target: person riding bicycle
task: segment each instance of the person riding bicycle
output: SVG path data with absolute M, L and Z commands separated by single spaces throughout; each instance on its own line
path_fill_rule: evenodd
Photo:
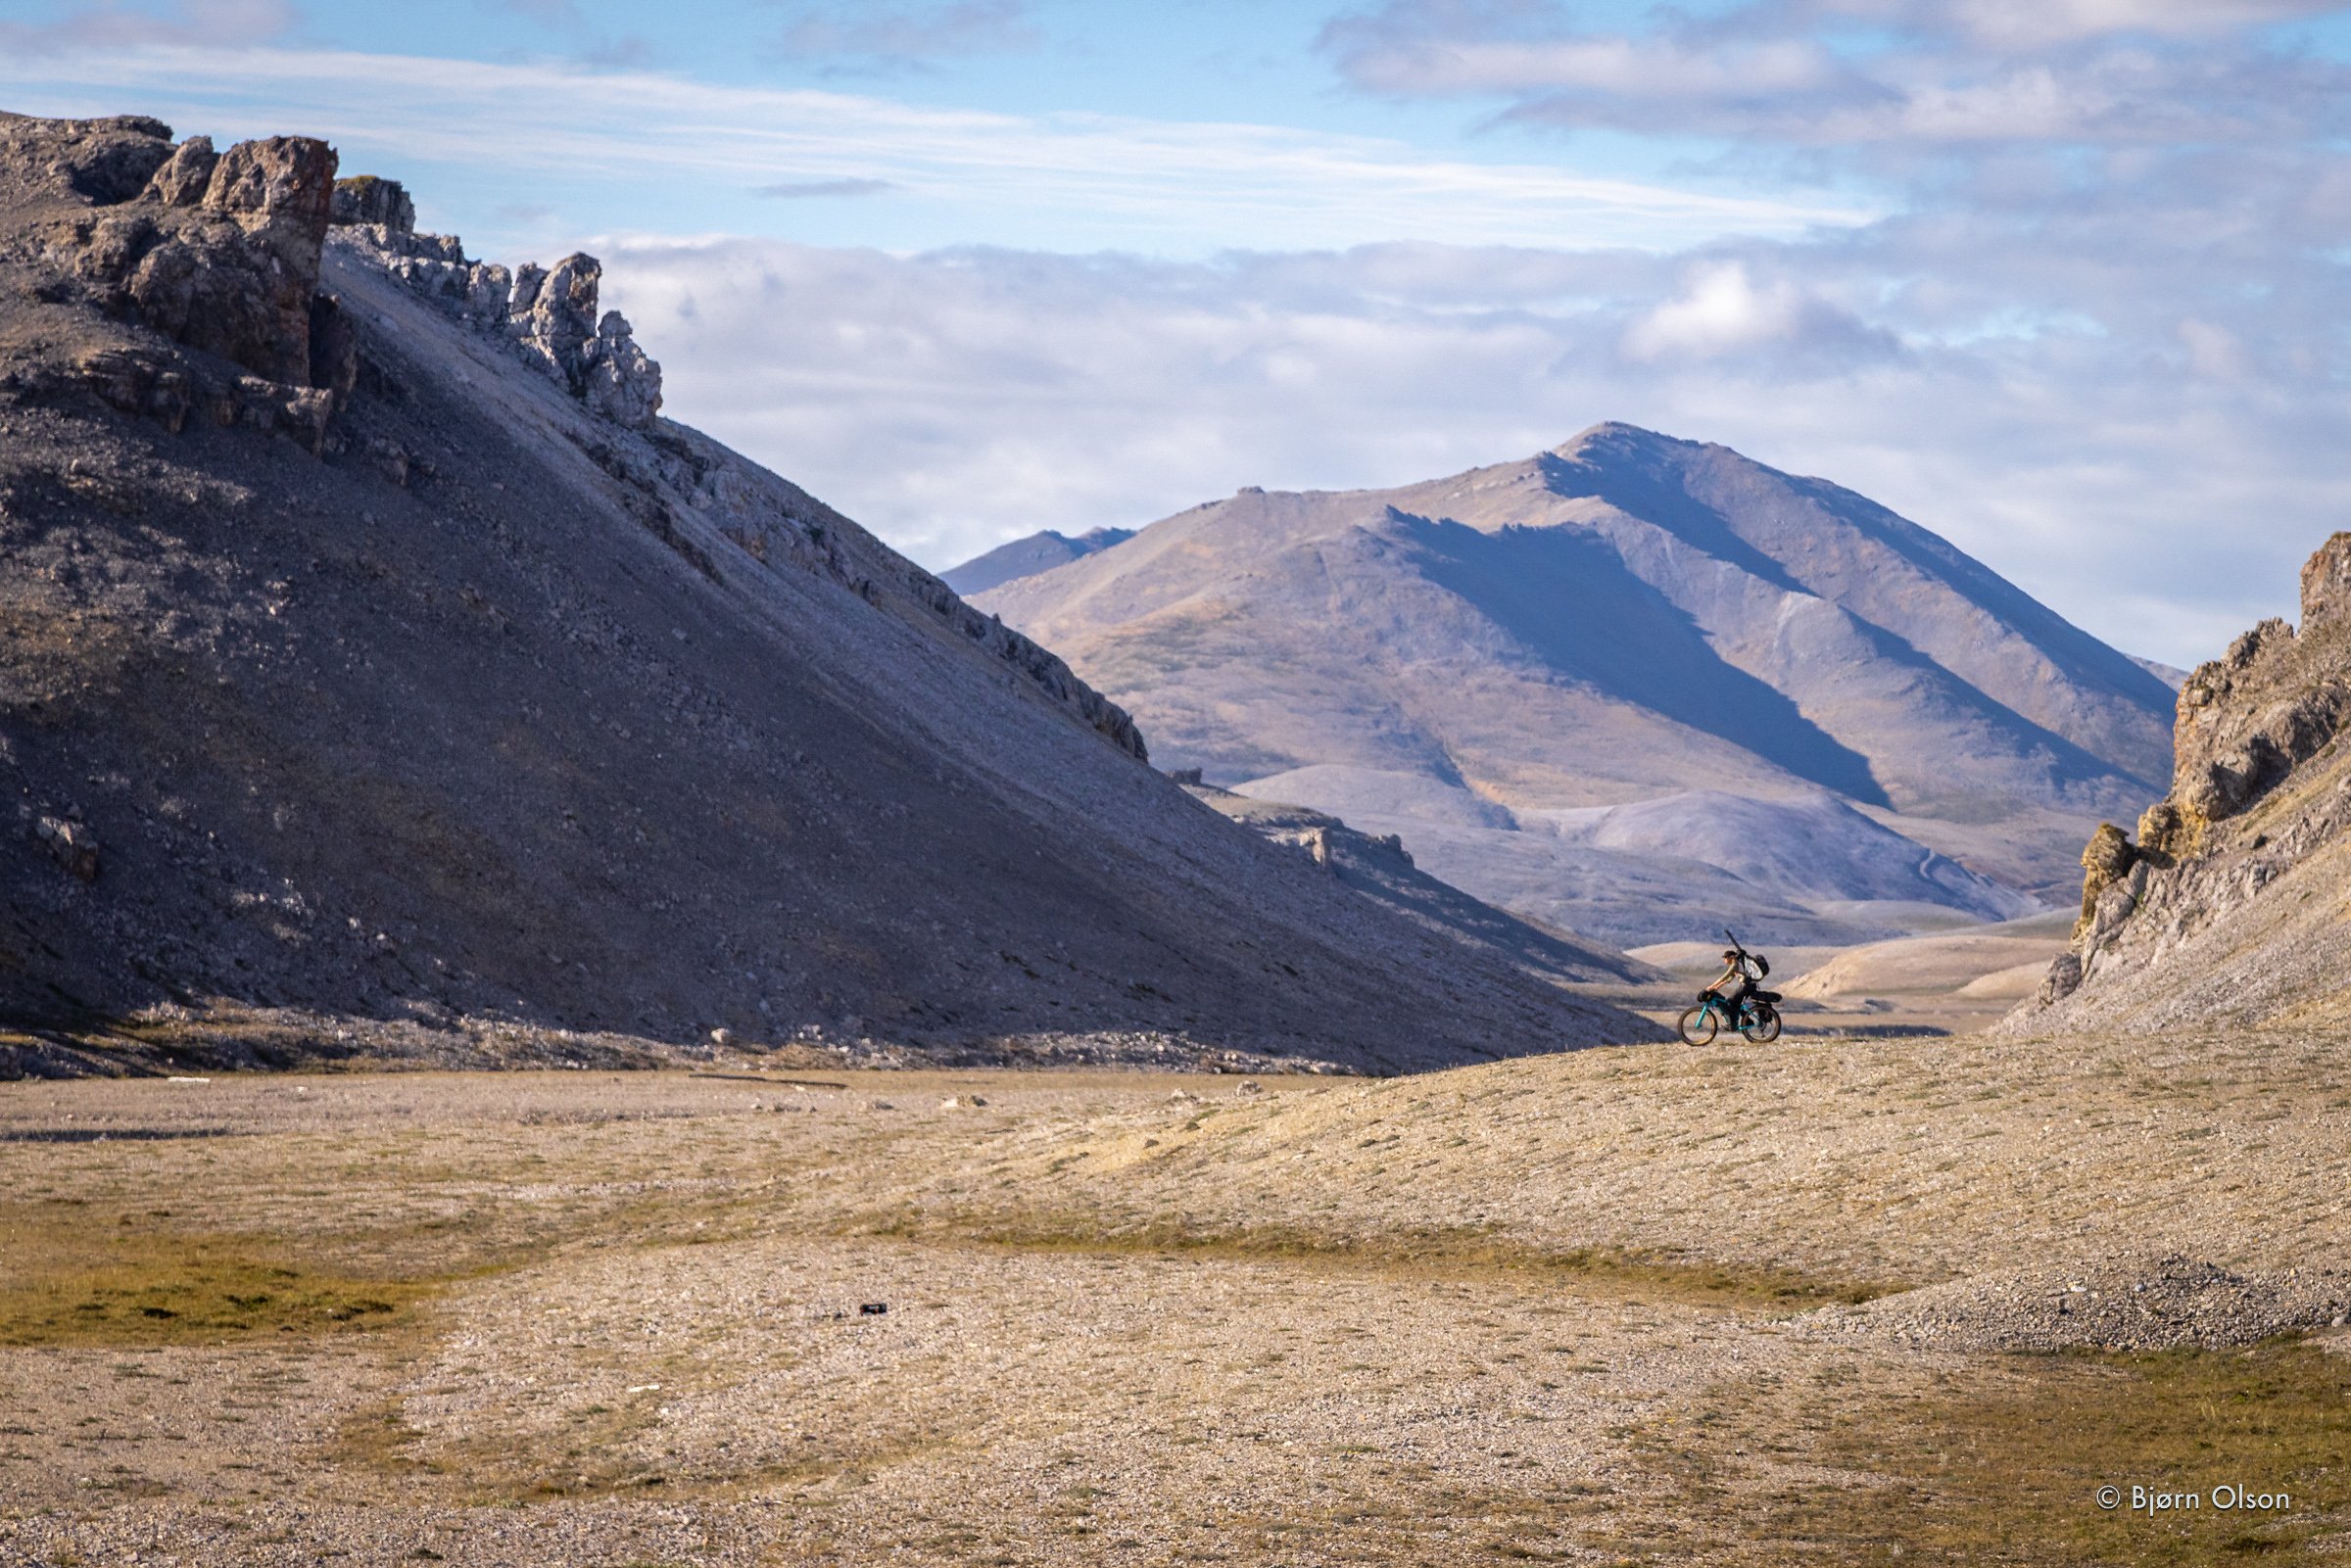
M 1783 1027 L 1775 1006 L 1782 1000 L 1780 993 L 1762 990 L 1758 984 L 1771 972 L 1767 958 L 1747 951 L 1733 932 L 1724 930 L 1732 945 L 1723 950 L 1724 972 L 1700 994 L 1698 1004 L 1681 1013 L 1676 1031 L 1685 1043 L 1696 1047 L 1711 1044 L 1724 1024 L 1754 1044 L 1769 1044 L 1778 1039 Z
M 1759 976 L 1751 960 L 1742 949 L 1731 948 L 1721 954 L 1726 966 L 1722 975 L 1705 987 L 1704 991 L 1721 997 L 1729 1017 L 1735 1021 L 1745 1018 L 1748 1001 L 1755 993 Z

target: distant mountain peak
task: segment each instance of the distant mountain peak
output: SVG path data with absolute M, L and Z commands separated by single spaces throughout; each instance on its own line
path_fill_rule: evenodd
M 1581 459 L 1596 449 L 1667 451 L 1673 449 L 1697 450 L 1712 444 L 1694 442 L 1624 422 L 1609 420 L 1591 425 L 1550 450 L 1552 454 L 1570 459 Z
M 1627 853 L 1546 828 L 1559 813 L 1623 806 L 1692 791 L 1765 800 L 1826 789 L 1854 810 L 1801 823 L 1784 812 L 1740 817 L 1820 864 L 1893 865 L 1880 827 L 1913 837 L 1920 877 L 1853 876 L 1847 902 L 1989 910 L 1975 884 L 1933 872 L 1932 851 L 2036 898 L 2070 880 L 2081 835 L 2101 814 L 2139 808 L 2169 775 L 2172 693 L 2160 681 L 1929 531 L 1841 486 L 1779 472 L 1728 449 L 1607 420 L 1545 452 L 1391 490 L 1238 496 L 1167 518 L 1107 556 L 1006 584 L 980 599 L 1143 717 L 1168 761 L 1204 767 L 1216 784 L 1334 813 L 1367 831 L 1395 832 L 1435 874 L 1516 912 L 1626 942 L 1676 938 L 1707 900 L 1757 897 L 1729 837 L 1696 870 L 1661 876 L 1662 844 Z M 1832 911 L 1813 890 L 1776 908 L 1783 938 L 1909 917 Z M 1695 831 L 1724 814 L 1690 808 L 1672 820 Z
M 1113 546 L 1133 537 L 1133 530 L 1103 526 L 1073 536 L 1048 529 L 1006 543 L 946 571 L 940 577 L 960 594 L 971 595 L 1045 571 Z

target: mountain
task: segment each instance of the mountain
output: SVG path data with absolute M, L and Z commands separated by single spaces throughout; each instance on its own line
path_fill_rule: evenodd
M 1131 530 L 1103 527 L 1073 537 L 1048 529 L 1002 545 L 944 572 L 941 579 L 960 594 L 973 595 L 1019 578 L 1032 576 L 1133 538 Z
M 1989 879 L 2029 900 L 2071 888 L 2073 848 L 2101 814 L 2137 809 L 2169 776 L 2172 692 L 2157 676 L 2070 624 L 1937 536 L 1840 486 L 1781 473 L 1727 450 L 1607 423 L 1536 456 L 1391 491 L 1284 494 L 1251 490 L 1155 523 L 1125 543 L 975 596 L 975 603 L 1050 646 L 1151 729 L 1162 758 L 1233 789 L 1334 812 L 1365 831 L 1400 832 L 1423 868 L 1490 901 L 1626 945 L 1705 934 L 1735 914 L 1769 940 L 1859 940 L 1912 929 L 1916 903 L 2017 914 L 1977 884 Z M 1630 856 L 1598 839 L 1584 813 L 1670 797 L 1775 803 L 1727 836 L 1703 809 Z M 1708 847 L 1751 830 L 1773 835 L 1769 859 L 1806 874 L 1754 879 Z M 1917 876 L 1845 874 L 1908 854 Z
M 2265 620 L 2189 677 L 2180 696 L 2177 771 L 2169 792 L 2139 817 L 2137 843 L 2113 825 L 2102 825 L 2083 852 L 2083 906 L 2070 950 L 2055 959 L 2038 995 L 2022 1003 L 1998 1027 L 2011 1034 L 2088 1028 L 2151 1031 L 2190 1024 L 2341 1027 L 2351 960 L 2351 533 L 2337 533 L 2311 557 L 2300 575 L 2300 627 Z
M 659 414 L 660 371 L 616 312 L 600 312 L 594 258 L 509 270 L 411 228 L 407 195 L 389 180 L 342 180 L 325 143 L 288 136 L 216 149 L 150 121 L 0 119 L 0 765 L 18 819 L 0 840 L 0 1022 L 132 1053 L 174 1048 L 224 1062 L 435 1050 L 461 1036 L 505 1061 L 593 1057 L 601 1041 L 826 1040 L 881 1060 L 1052 1054 L 1184 1061 L 1205 1050 L 1262 1051 L 1380 1070 L 1658 1033 L 1635 1017 L 1567 995 L 1524 966 L 1398 916 L 1195 801 L 1148 764 L 1136 726 L 1040 646 L 969 608 L 944 585 L 790 483 Z

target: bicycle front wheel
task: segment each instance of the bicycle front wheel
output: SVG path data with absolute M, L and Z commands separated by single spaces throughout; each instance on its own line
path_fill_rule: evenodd
M 1713 1008 L 1703 1004 L 1685 1011 L 1680 1017 L 1677 1029 L 1684 1043 L 1693 1046 L 1703 1046 L 1713 1042 L 1719 1030 L 1719 1021 Z

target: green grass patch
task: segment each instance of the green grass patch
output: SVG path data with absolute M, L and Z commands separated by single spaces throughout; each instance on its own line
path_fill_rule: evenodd
M 108 1220 L 84 1208 L 15 1213 L 0 1218 L 0 1346 L 141 1347 L 220 1341 L 255 1336 L 313 1335 L 405 1327 L 438 1282 L 357 1272 L 308 1256 L 293 1245 L 251 1236 L 162 1232 Z
M 1754 1521 L 1775 1547 L 1759 1560 L 1854 1563 L 2208 1565 L 2243 1561 L 2337 1561 L 2351 1539 L 2351 1361 L 2305 1343 L 2281 1340 L 2246 1350 L 2010 1357 L 1889 1406 L 1858 1399 L 1816 1454 L 1824 1463 L 1884 1479 L 1851 1487 L 1820 1486 L 1774 1497 Z M 2287 1496 L 2289 1507 L 2257 1511 L 2216 1506 L 2215 1487 Z M 2198 1497 L 2196 1506 L 2135 1513 L 2130 1505 L 2132 1487 Z M 2117 1487 L 2122 1506 L 2100 1508 L 2098 1490 Z

